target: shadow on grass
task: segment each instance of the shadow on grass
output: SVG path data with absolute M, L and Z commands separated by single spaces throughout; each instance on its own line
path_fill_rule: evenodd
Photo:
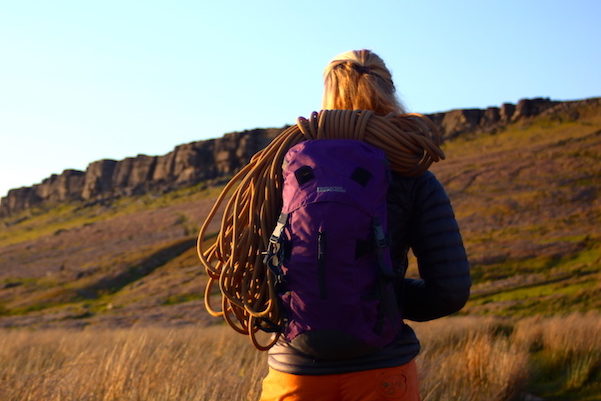
M 117 292 L 127 285 L 138 280 L 151 273 L 158 268 L 192 248 L 196 243 L 196 238 L 187 238 L 171 244 L 170 245 L 155 252 L 137 264 L 122 272 L 109 277 L 105 277 L 94 283 L 77 291 L 80 296 L 87 299 L 92 299 L 105 294 L 112 294 Z

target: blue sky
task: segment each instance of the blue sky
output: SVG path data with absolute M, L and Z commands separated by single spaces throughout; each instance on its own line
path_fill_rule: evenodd
M 178 144 L 220 136 L 226 132 L 262 127 L 279 127 L 320 108 L 323 68 L 334 55 L 350 49 L 369 48 L 381 55 L 392 71 L 399 96 L 410 111 L 426 113 L 457 108 L 497 106 L 505 102 L 517 102 L 520 98 L 544 96 L 563 101 L 601 95 L 601 0 L 421 1 L 205 1 L 0 1 L 0 197 L 11 188 L 31 185 L 68 168 L 84 170 L 90 162 L 105 158 L 120 159 L 141 153 L 153 155 L 165 154 Z

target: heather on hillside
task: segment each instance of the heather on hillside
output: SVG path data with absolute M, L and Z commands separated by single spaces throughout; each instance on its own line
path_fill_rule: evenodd
M 20 330 L 0 331 L 0 399 L 7 401 L 42 400 L 49 401 L 76 400 L 99 401 L 158 400 L 198 401 L 228 400 L 253 401 L 259 397 L 262 376 L 266 374 L 266 355 L 255 350 L 246 339 L 222 325 L 210 328 L 133 328 L 117 330 L 64 330 L 30 331 Z M 589 334 L 601 332 L 601 317 L 598 313 L 545 319 L 531 319 L 514 322 L 491 318 L 448 318 L 415 326 L 424 346 L 417 362 L 422 376 L 421 392 L 423 401 L 506 401 L 529 398 L 534 394 L 548 400 L 598 400 L 601 394 L 601 339 Z

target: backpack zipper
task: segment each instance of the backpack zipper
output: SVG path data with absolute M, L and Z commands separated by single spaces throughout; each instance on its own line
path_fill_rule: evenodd
M 326 274 L 325 268 L 326 246 L 326 236 L 324 232 L 319 231 L 317 239 L 318 239 L 318 251 L 317 255 L 318 267 L 318 279 L 319 283 L 320 295 L 321 299 L 326 299 L 327 295 L 326 280 L 325 274 Z

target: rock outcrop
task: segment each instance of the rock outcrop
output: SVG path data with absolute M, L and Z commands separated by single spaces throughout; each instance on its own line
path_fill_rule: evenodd
M 86 175 L 85 173 L 77 170 L 65 170 L 62 174 L 58 175 L 54 174 L 45 180 L 40 184 L 36 186 L 36 194 L 39 198 L 51 201 L 61 201 L 77 199 L 81 193 Z
M 113 173 L 118 162 L 114 160 L 100 160 L 92 163 L 87 167 L 85 174 L 85 179 L 81 196 L 82 199 L 88 200 L 107 193 L 111 191 L 113 187 Z
M 85 172 L 74 170 L 66 170 L 59 175 L 55 174 L 36 185 L 10 190 L 6 197 L 1 199 L 0 208 L 0 216 L 6 216 L 42 204 L 76 200 L 90 202 L 122 196 L 138 195 L 151 191 L 166 191 L 201 182 L 231 175 L 248 162 L 254 153 L 266 146 L 273 138 L 283 130 L 284 129 L 258 129 L 226 134 L 221 138 L 199 141 L 177 146 L 174 150 L 163 156 L 154 156 L 140 155 L 119 160 L 101 160 L 93 162 L 87 167 Z
M 536 98 L 532 99 L 523 99 L 518 102 L 517 106 L 510 103 L 503 104 L 500 108 L 496 107 L 490 107 L 486 109 L 464 109 L 452 110 L 447 112 L 428 115 L 441 129 L 445 139 L 453 138 L 465 133 L 472 132 L 493 132 L 510 123 L 538 115 L 558 104 L 564 102 L 553 101 L 547 98 Z
M 226 134 L 220 138 L 194 142 L 178 146 L 172 151 L 162 156 L 139 155 L 121 160 L 101 160 L 90 163 L 85 172 L 67 169 L 58 175 L 54 174 L 39 184 L 11 190 L 0 202 L 0 216 L 6 216 L 41 204 L 80 200 L 90 202 L 122 196 L 138 195 L 151 191 L 164 191 L 232 175 L 249 161 L 253 154 L 264 147 L 283 129 L 258 129 Z M 521 99 L 516 105 L 508 103 L 485 109 L 462 109 L 428 115 L 440 128 L 446 140 L 468 133 L 479 132 L 496 132 L 508 124 L 524 120 L 544 113 L 559 118 L 577 118 L 580 103 L 600 102 L 601 98 L 569 102 L 552 101 L 547 98 Z
M 112 183 L 111 190 L 121 195 L 134 195 L 143 193 L 150 189 L 149 184 L 153 175 L 158 157 L 154 156 L 139 155 L 136 157 L 129 157 L 123 160 L 117 162 L 111 176 Z

